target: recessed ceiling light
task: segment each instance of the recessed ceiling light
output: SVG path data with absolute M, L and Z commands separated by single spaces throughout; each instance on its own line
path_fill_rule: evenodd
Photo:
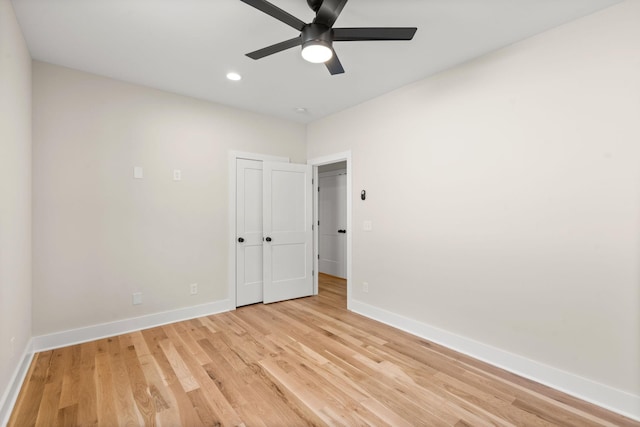
M 239 74 L 234 72 L 230 72 L 226 75 L 227 79 L 228 79 L 232 81 L 240 81 L 242 78 L 243 77 Z
M 298 107 L 294 109 L 295 111 L 296 112 L 300 114 L 305 114 L 309 111 L 306 108 L 302 107 Z

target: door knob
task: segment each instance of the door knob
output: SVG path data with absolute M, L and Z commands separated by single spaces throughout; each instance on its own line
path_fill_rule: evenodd
M 344 233 L 342 234 L 346 233 L 346 230 L 342 229 L 337 231 L 339 232 L 337 233 Z
M 238 239 L 238 243 L 239 242 L 241 243 L 245 241 L 245 239 L 241 237 L 239 237 Z
M 266 241 L 269 242 L 273 241 L 272 240 L 272 238 L 270 237 L 266 237 Z

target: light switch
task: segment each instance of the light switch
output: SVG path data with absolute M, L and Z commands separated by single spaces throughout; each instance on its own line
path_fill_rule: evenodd
M 363 230 L 366 231 L 372 231 L 372 221 L 370 220 L 365 220 L 363 223 Z
M 135 167 L 134 168 L 134 179 L 142 179 L 143 177 L 143 168 L 138 166 L 137 166 Z
M 176 181 L 180 181 L 181 179 L 181 171 L 176 169 L 177 170 L 173 170 L 173 180 Z

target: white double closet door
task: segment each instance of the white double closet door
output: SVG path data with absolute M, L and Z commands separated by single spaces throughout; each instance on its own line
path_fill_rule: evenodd
M 312 175 L 311 166 L 307 165 L 238 159 L 236 165 L 236 307 L 261 302 L 268 303 L 313 295 L 312 269 L 313 265 L 312 228 Z

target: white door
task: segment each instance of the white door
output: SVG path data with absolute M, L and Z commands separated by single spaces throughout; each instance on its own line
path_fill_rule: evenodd
M 283 300 L 313 295 L 312 264 L 313 251 L 312 244 L 312 169 L 309 165 L 263 162 L 263 232 L 265 239 L 263 249 L 264 265 L 263 281 L 264 302 L 269 303 Z
M 319 176 L 319 219 L 319 271 L 337 277 L 346 278 L 346 173 L 342 171 Z
M 257 303 L 263 301 L 263 237 L 262 228 L 263 206 L 262 202 L 263 182 L 262 161 L 238 159 L 236 163 L 236 255 L 236 305 L 240 306 Z
M 312 231 L 311 166 L 304 165 L 237 159 L 236 167 L 236 307 L 261 302 L 266 303 L 312 295 L 313 291 L 312 274 Z

